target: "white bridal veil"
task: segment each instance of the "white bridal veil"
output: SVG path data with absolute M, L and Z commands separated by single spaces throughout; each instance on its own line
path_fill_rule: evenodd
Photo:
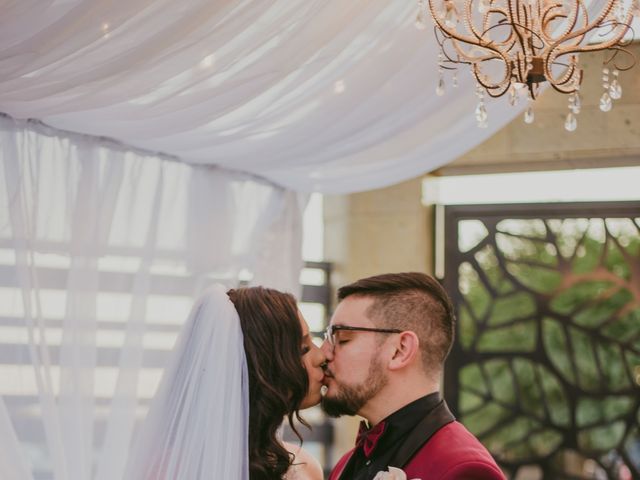
M 247 367 L 243 344 L 243 337 L 238 315 L 223 286 L 215 285 L 207 290 L 196 302 L 180 335 L 156 395 L 135 442 L 127 467 L 126 480 L 191 480 L 220 479 L 248 480 L 248 438 L 249 396 Z

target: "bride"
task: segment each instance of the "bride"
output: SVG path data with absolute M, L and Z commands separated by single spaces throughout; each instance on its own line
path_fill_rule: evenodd
M 306 425 L 298 411 L 320 403 L 325 356 L 311 340 L 308 327 L 292 295 L 261 287 L 243 288 L 226 291 L 221 285 L 210 288 L 199 298 L 181 332 L 158 390 L 136 440 L 129 459 L 125 479 L 130 480 L 193 480 L 216 479 L 243 480 L 314 480 L 323 478 L 319 463 L 300 447 L 283 442 L 280 433 L 285 416 L 294 433 L 301 439 L 293 423 L 294 417 Z

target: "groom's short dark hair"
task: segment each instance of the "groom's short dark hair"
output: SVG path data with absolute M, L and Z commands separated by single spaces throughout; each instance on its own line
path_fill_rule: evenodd
M 339 288 L 338 293 L 339 302 L 350 296 L 371 297 L 374 301 L 366 313 L 373 323 L 380 328 L 395 328 L 414 331 L 419 339 L 423 364 L 427 372 L 441 368 L 451 349 L 455 326 L 455 317 L 452 303 L 444 289 L 433 276 L 417 272 L 385 274 L 369 277 Z

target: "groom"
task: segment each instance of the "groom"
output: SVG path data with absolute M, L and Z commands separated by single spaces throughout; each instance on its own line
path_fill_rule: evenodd
M 325 382 L 327 388 L 322 403 L 324 409 L 330 416 L 357 415 L 364 417 L 368 423 L 362 422 L 356 447 L 343 456 L 331 472 L 328 480 L 370 480 L 390 466 L 403 469 L 409 479 L 440 480 L 504 480 L 504 476 L 489 453 L 472 434 L 453 418 L 439 392 L 444 363 L 451 347 L 454 331 L 454 315 L 451 303 L 445 291 L 433 277 L 420 273 L 400 273 L 380 275 L 363 279 L 338 289 L 339 302 L 326 333 L 323 349 L 328 361 Z

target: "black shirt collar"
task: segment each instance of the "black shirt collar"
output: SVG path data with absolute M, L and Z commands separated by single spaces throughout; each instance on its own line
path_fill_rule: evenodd
M 383 420 L 386 424 L 385 433 L 371 456 L 374 458 L 393 447 L 395 443 L 406 435 L 416 424 L 420 420 L 426 416 L 441 401 L 440 392 L 436 392 L 420 398 L 406 405 L 393 413 Z
M 386 424 L 384 433 L 379 440 L 369 458 L 365 458 L 360 450 L 356 450 L 347 465 L 340 479 L 350 479 L 357 480 L 373 478 L 377 472 L 387 469 L 388 465 L 404 437 L 408 434 L 417 423 L 425 417 L 437 406 L 441 399 L 440 393 L 436 392 L 420 398 L 406 405 L 393 413 L 383 420 Z

